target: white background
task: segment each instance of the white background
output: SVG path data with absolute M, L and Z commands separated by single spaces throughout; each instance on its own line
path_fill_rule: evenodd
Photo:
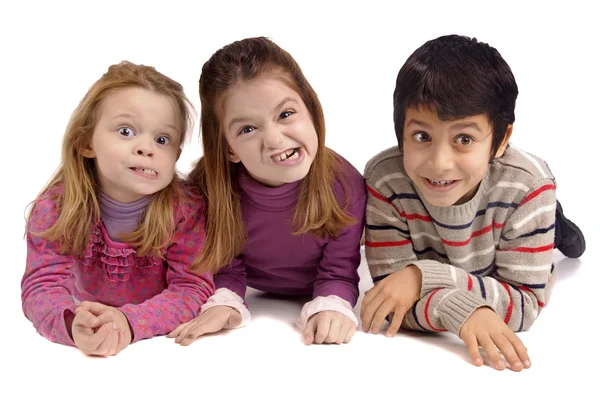
M 465 396 L 543 396 L 551 392 L 576 396 L 597 396 L 598 355 L 597 288 L 600 266 L 595 264 L 598 216 L 596 160 L 598 148 L 599 38 L 598 13 L 583 2 L 517 2 L 397 1 L 335 2 L 298 0 L 270 2 L 249 1 L 179 2 L 104 1 L 92 2 L 1 2 L 0 11 L 0 128 L 4 145 L 0 151 L 2 177 L 1 208 L 2 302 L 0 395 L 6 397 L 30 393 L 48 396 L 106 397 L 135 396 L 237 396 L 251 393 L 257 396 Z M 61 138 L 70 115 L 89 87 L 111 65 L 124 59 L 150 65 L 182 83 L 199 112 L 198 79 L 203 63 L 220 47 L 245 37 L 265 35 L 294 55 L 323 103 L 327 127 L 327 143 L 362 171 L 367 160 L 379 151 L 395 144 L 392 116 L 392 95 L 398 70 L 409 55 L 425 41 L 450 32 L 473 36 L 496 47 L 511 66 L 520 89 L 512 144 L 546 159 L 558 181 L 557 194 L 568 216 L 578 223 L 587 235 L 588 250 L 581 260 L 565 259 L 555 252 L 558 282 L 550 302 L 530 331 L 519 334 L 529 349 L 533 367 L 521 374 L 471 366 L 462 342 L 454 336 L 401 333 L 392 339 L 358 332 L 350 344 L 342 346 L 303 346 L 293 322 L 302 304 L 251 293 L 247 299 L 255 320 L 246 328 L 201 339 L 189 347 L 181 347 L 164 337 L 138 342 L 115 357 L 101 360 L 82 356 L 76 349 L 51 343 L 37 334 L 20 309 L 20 281 L 25 266 L 24 211 L 59 164 Z M 200 154 L 197 126 L 192 139 L 177 165 L 185 173 Z M 361 267 L 361 296 L 371 285 L 364 261 Z

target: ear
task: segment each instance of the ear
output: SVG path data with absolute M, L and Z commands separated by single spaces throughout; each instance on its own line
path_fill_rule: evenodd
M 230 161 L 234 163 L 238 163 L 242 160 L 240 158 L 237 154 L 236 155 L 230 147 L 228 150 L 228 157 Z
M 509 124 L 507 127 L 504 137 L 504 138 L 497 150 L 494 156 L 496 159 L 501 157 L 504 153 L 509 143 L 509 140 L 511 136 L 513 129 L 513 125 Z
M 96 158 L 95 152 L 94 151 L 91 146 L 92 145 L 89 145 L 85 148 L 79 149 L 78 152 L 83 156 L 87 158 Z
M 178 161 L 182 152 L 182 149 L 180 148 L 179 147 L 176 159 L 176 161 Z

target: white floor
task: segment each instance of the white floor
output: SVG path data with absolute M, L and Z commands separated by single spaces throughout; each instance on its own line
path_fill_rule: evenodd
M 520 373 L 497 371 L 487 366 L 478 368 L 470 364 L 463 342 L 451 334 L 426 334 L 403 332 L 392 338 L 358 332 L 348 345 L 305 346 L 301 342 L 300 333 L 293 323 L 301 307 L 302 302 L 274 297 L 252 290 L 248 293 L 248 303 L 253 315 L 253 322 L 245 328 L 204 337 L 187 347 L 176 345 L 171 339 L 160 337 L 135 343 L 115 357 L 105 359 L 85 357 L 77 349 L 50 343 L 37 334 L 29 322 L 12 307 L 8 310 L 11 321 L 2 328 L 8 336 L 2 358 L 9 375 L 0 386 L 10 392 L 12 386 L 37 395 L 90 397 L 151 396 L 236 396 L 249 394 L 266 397 L 341 396 L 399 396 L 416 393 L 420 396 L 461 396 L 481 393 L 486 396 L 542 396 L 551 393 L 594 396 L 582 391 L 594 387 L 598 371 L 597 331 L 590 324 L 596 324 L 596 313 L 589 300 L 599 268 L 589 261 L 566 259 L 555 253 L 558 279 L 551 301 L 531 330 L 520 334 L 529 351 L 533 367 Z M 361 297 L 371 285 L 365 261 L 361 265 Z

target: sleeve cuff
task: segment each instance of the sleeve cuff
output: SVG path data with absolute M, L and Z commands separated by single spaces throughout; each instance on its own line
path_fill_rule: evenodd
M 446 297 L 440 302 L 437 309 L 440 315 L 440 320 L 443 326 L 451 332 L 459 336 L 461 327 L 471 314 L 477 309 L 487 305 L 484 301 L 473 293 L 461 290 L 457 290 Z
M 219 288 L 214 293 L 201 308 L 200 314 L 210 308 L 217 306 L 228 306 L 239 312 L 242 318 L 241 323 L 233 329 L 240 328 L 246 326 L 251 320 L 251 315 L 244 303 L 243 299 L 236 293 L 226 288 Z
M 312 315 L 325 310 L 329 310 L 339 312 L 351 319 L 358 328 L 358 320 L 352 309 L 352 307 L 348 301 L 334 295 L 330 295 L 325 297 L 321 296 L 317 297 L 311 301 L 307 302 L 302 309 L 300 315 L 296 321 L 296 325 L 299 329 L 304 330 L 309 319 Z

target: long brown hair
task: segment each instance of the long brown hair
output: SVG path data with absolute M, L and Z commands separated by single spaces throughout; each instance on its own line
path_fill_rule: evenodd
M 198 187 L 207 200 L 206 239 L 198 264 L 214 273 L 226 265 L 236 256 L 242 252 L 245 241 L 245 232 L 240 203 L 240 190 L 236 177 L 238 165 L 229 161 L 228 154 L 229 148 L 225 138 L 222 117 L 226 93 L 241 81 L 250 81 L 267 73 L 278 75 L 302 98 L 309 112 L 317 134 L 318 142 L 317 152 L 308 174 L 303 180 L 293 222 L 296 227 L 296 234 L 310 233 L 319 236 L 337 236 L 343 228 L 355 221 L 338 201 L 333 190 L 334 180 L 342 180 L 340 161 L 334 152 L 325 147 L 325 123 L 321 102 L 291 55 L 267 38 L 257 37 L 234 42 L 217 51 L 203 66 L 200 79 L 201 127 L 203 154 L 189 175 L 188 180 Z
M 118 90 L 133 87 L 143 88 L 166 96 L 172 100 L 176 107 L 177 123 L 181 138 L 180 147 L 183 145 L 193 123 L 193 107 L 180 84 L 159 72 L 153 67 L 123 61 L 118 64 L 110 66 L 105 74 L 93 84 L 72 114 L 64 135 L 62 145 L 61 163 L 57 171 L 38 196 L 36 201 L 45 195 L 52 195 L 57 202 L 59 214 L 57 221 L 45 231 L 35 231 L 36 235 L 54 241 L 60 241 L 63 254 L 80 255 L 85 249 L 89 240 L 91 228 L 100 221 L 100 213 L 97 195 L 99 184 L 94 160 L 83 156 L 81 151 L 89 147 L 98 118 L 100 105 L 105 98 Z M 136 230 L 122 236 L 122 240 L 132 245 L 140 256 L 151 254 L 160 256 L 160 252 L 168 243 L 175 229 L 174 214 L 175 200 L 186 200 L 180 188 L 183 180 L 175 174 L 173 181 L 167 187 L 153 194 L 146 209 L 144 218 Z M 27 217 L 28 227 L 35 205 L 35 201 Z

